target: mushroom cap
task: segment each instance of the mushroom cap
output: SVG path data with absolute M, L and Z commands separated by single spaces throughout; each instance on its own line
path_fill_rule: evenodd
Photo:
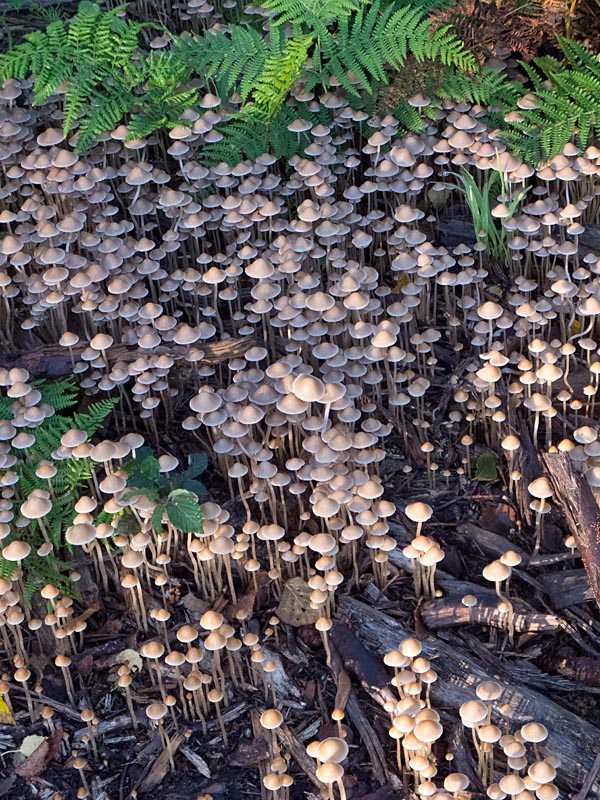
M 433 509 L 428 504 L 421 502 L 415 502 L 406 506 L 405 511 L 406 516 L 413 522 L 425 522 L 429 520 L 433 513 Z
M 48 498 L 38 495 L 32 495 L 21 505 L 20 512 L 24 517 L 30 520 L 39 519 L 47 515 L 52 510 L 52 503 Z
M 485 704 L 476 700 L 471 700 L 462 704 L 459 709 L 459 713 L 462 720 L 466 727 L 470 727 L 483 721 L 487 715 L 487 708 Z
M 537 743 L 545 741 L 548 736 L 548 731 L 546 727 L 540 723 L 533 722 L 523 725 L 520 731 L 521 735 L 525 741 Z
M 508 579 L 511 574 L 511 568 L 499 560 L 495 560 L 484 567 L 482 574 L 485 580 L 497 583 Z
M 327 785 L 341 780 L 344 774 L 344 768 L 337 762 L 324 762 L 316 769 L 316 776 L 318 780 Z
M 532 481 L 528 486 L 529 493 L 534 497 L 538 499 L 546 499 L 551 497 L 553 493 L 550 481 L 543 476 Z
M 340 764 L 347 757 L 349 750 L 348 745 L 345 740 L 339 737 L 331 737 L 325 739 L 320 742 L 317 751 L 319 760 L 323 762 Z
M 65 537 L 69 544 L 81 546 L 91 543 L 96 537 L 96 527 L 90 523 L 78 523 L 69 527 L 66 532 Z
M 146 716 L 150 719 L 154 721 L 158 721 L 164 718 L 168 712 L 168 708 L 164 703 L 160 702 L 155 702 L 146 707 Z
M 26 542 L 18 540 L 15 540 L 2 549 L 2 556 L 6 561 L 17 562 L 24 560 L 31 553 L 31 545 Z
M 318 378 L 312 375 L 302 374 L 296 377 L 292 385 L 292 392 L 297 398 L 305 402 L 317 402 L 322 398 L 326 391 L 325 384 Z
M 205 630 L 213 631 L 218 629 L 224 622 L 224 618 L 222 614 L 213 610 L 209 610 L 202 615 L 200 621 L 200 626 Z
M 283 716 L 280 711 L 273 709 L 268 709 L 261 714 L 260 721 L 262 727 L 268 730 L 274 730 L 280 727 L 283 722 Z

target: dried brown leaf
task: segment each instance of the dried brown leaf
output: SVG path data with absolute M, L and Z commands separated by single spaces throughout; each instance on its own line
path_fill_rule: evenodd
M 58 727 L 49 737 L 45 738 L 37 748 L 20 764 L 15 769 L 15 773 L 23 779 L 31 781 L 41 776 L 47 768 L 50 762 L 55 756 L 58 753 L 62 739 L 62 730 Z
M 306 582 L 301 577 L 295 577 L 288 580 L 284 587 L 276 613 L 280 620 L 295 627 L 306 625 L 314 624 L 318 618 L 319 614 L 318 611 L 310 607 L 310 596 L 312 591 Z

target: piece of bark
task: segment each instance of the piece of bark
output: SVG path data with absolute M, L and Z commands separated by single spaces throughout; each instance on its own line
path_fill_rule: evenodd
M 335 622 L 330 632 L 330 637 L 346 669 L 357 678 L 363 687 L 368 688 L 384 689 L 389 682 L 389 677 L 380 660 L 373 655 L 354 634 L 346 624 Z
M 512 550 L 518 553 L 523 560 L 523 565 L 527 564 L 529 556 L 523 549 L 519 547 L 502 535 L 493 532 L 472 523 L 468 522 L 457 526 L 456 532 L 468 542 L 475 542 L 480 549 L 487 555 L 492 557 L 497 558 L 508 550 Z
M 584 568 L 549 573 L 540 577 L 545 592 L 550 599 L 552 607 L 557 610 L 573 607 L 594 599 L 593 593 Z
M 150 761 L 151 767 L 147 774 L 136 787 L 139 794 L 143 794 L 151 791 L 160 785 L 170 770 L 169 750 L 163 749 L 158 757 Z M 183 733 L 178 733 L 170 737 L 171 745 L 171 754 L 174 756 L 185 740 Z
M 283 745 L 284 749 L 290 752 L 293 758 L 304 772 L 314 786 L 321 790 L 322 786 L 316 775 L 316 762 L 306 753 L 306 749 L 290 729 L 285 725 L 281 725 L 276 731 L 279 742 Z
M 499 600 L 495 593 L 484 590 L 477 593 L 477 604 L 471 607 L 465 606 L 462 602 L 462 597 L 457 595 L 426 601 L 420 605 L 419 610 L 422 621 L 430 630 L 437 630 L 467 624 L 476 624 L 493 627 L 508 629 L 509 621 L 506 612 L 501 612 L 498 608 Z M 513 603 L 514 614 L 512 622 L 514 631 L 521 633 L 535 633 L 553 631 L 561 626 L 560 620 L 553 615 L 526 611 L 521 604 Z
M 396 777 L 388 772 L 384 751 L 376 733 L 366 716 L 351 686 L 349 684 L 343 692 L 346 696 L 345 705 L 347 719 L 356 729 L 369 755 L 371 767 L 380 784 L 384 785 L 393 781 Z M 344 670 L 341 657 L 336 647 L 332 643 L 331 647 L 332 657 L 330 668 L 338 684 L 345 682 L 343 676 L 348 680 L 347 675 Z
M 576 540 L 596 603 L 600 606 L 600 510 L 589 485 L 583 476 L 575 472 L 571 459 L 566 453 L 544 453 L 541 458 L 549 473 L 554 489 L 554 494 L 568 523 L 569 529 Z
M 503 676 L 500 662 L 490 652 L 489 659 L 493 664 L 491 668 L 475 657 L 458 649 L 455 644 L 438 639 L 429 638 L 423 641 L 423 655 L 430 660 L 440 679 L 431 686 L 432 702 L 443 708 L 457 710 L 464 702 L 475 699 L 475 687 L 485 680 L 496 680 L 503 688 L 500 698 L 494 702 L 494 718 L 498 721 L 508 721 L 511 731 L 530 721 L 538 721 L 549 729 L 548 746 L 541 749 L 559 754 L 561 758 L 560 772 L 563 780 L 573 786 L 581 785 L 595 758 L 600 738 L 600 729 L 532 689 Z M 369 650 L 380 655 L 397 648 L 402 640 L 413 635 L 396 620 L 352 598 L 343 596 L 338 603 L 338 618 L 344 621 Z

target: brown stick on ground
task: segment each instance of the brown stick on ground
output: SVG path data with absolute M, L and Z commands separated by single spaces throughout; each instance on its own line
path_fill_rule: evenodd
M 600 607 L 600 510 L 586 480 L 574 470 L 571 460 L 567 454 L 559 453 L 545 453 L 541 457 L 553 484 L 555 496 L 566 518 L 569 528 L 577 543 L 596 602 Z

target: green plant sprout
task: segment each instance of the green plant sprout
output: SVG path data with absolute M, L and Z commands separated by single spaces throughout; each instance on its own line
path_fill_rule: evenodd
M 124 470 L 127 474 L 127 488 L 122 498 L 122 502 L 133 501 L 138 497 L 143 496 L 156 504 L 151 516 L 151 523 L 154 530 L 160 533 L 165 517 L 174 528 L 187 533 L 202 533 L 202 513 L 199 503 L 199 498 L 206 494 L 205 486 L 196 479 L 207 468 L 208 458 L 203 452 L 190 455 L 188 467 L 182 471 L 162 472 L 159 459 L 154 456 L 149 448 L 140 448 L 135 459 L 131 460 L 124 465 Z

